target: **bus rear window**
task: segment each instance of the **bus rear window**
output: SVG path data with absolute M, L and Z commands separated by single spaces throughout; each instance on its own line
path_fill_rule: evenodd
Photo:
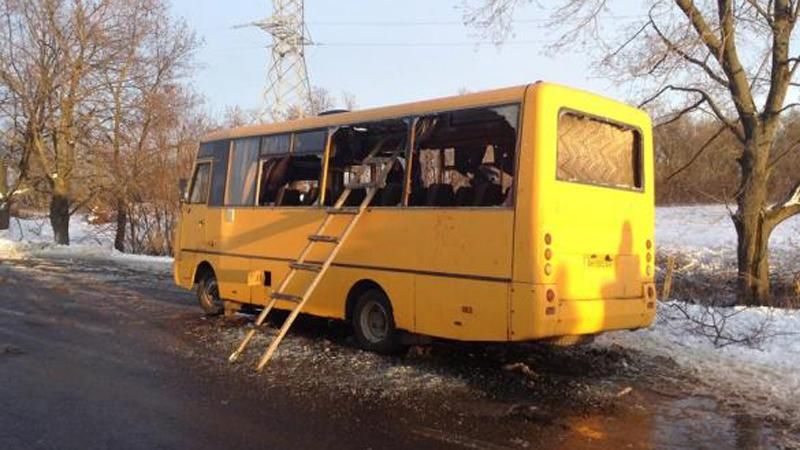
M 641 136 L 636 129 L 571 112 L 562 112 L 559 117 L 558 128 L 557 161 L 557 180 L 626 189 L 637 190 L 642 189 Z

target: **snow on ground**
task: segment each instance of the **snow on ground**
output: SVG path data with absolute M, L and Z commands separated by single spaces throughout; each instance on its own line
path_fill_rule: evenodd
M 172 263 L 172 258 L 120 253 L 113 248 L 113 225 L 97 225 L 88 223 L 86 217 L 75 215 L 70 220 L 70 237 L 71 245 L 67 246 L 53 244 L 53 233 L 47 217 L 39 217 L 22 219 L 12 218 L 9 230 L 0 230 L 0 258 L 10 258 L 14 259 L 30 257 L 112 259 L 126 265 L 144 269 L 163 270 Z
M 678 254 L 690 258 L 693 268 L 726 272 L 735 271 L 737 236 L 727 208 L 722 205 L 703 205 L 695 206 L 659 207 L 656 211 L 656 243 L 659 254 Z M 773 232 L 770 238 L 770 246 L 771 264 L 775 272 L 788 275 L 800 272 L 800 216 L 796 216 L 780 224 Z
M 656 242 L 659 247 L 675 250 L 679 249 L 694 250 L 703 249 L 730 250 L 735 253 L 736 245 L 736 233 L 727 208 L 722 205 L 701 205 L 693 206 L 660 207 L 656 209 Z M 800 215 L 786 221 L 777 227 L 771 236 L 770 245 L 773 250 L 783 251 L 800 249 Z
M 679 302 L 661 303 L 656 322 L 650 328 L 633 332 L 608 333 L 597 339 L 596 345 L 605 346 L 617 345 L 646 353 L 670 358 L 704 382 L 706 391 L 716 394 L 726 403 L 745 406 L 753 413 L 788 419 L 796 423 L 800 418 L 800 311 L 765 308 L 712 308 L 714 314 L 730 316 L 724 332 L 733 338 L 753 336 L 757 338 L 755 345 L 732 344 L 721 347 L 715 346 L 711 339 L 697 332 L 697 324 L 686 316 L 697 319 L 708 311 L 703 307 Z

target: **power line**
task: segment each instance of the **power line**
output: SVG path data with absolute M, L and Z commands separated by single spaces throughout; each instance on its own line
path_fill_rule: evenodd
M 361 47 L 368 48 L 393 47 L 404 48 L 445 47 L 478 47 L 497 46 L 499 47 L 521 45 L 545 45 L 550 44 L 554 41 L 542 40 L 519 40 L 515 41 L 505 41 L 500 43 L 496 43 L 491 41 L 470 41 L 448 42 L 320 42 L 306 43 L 304 47 L 346 48 L 350 47 L 355 48 Z M 218 49 L 214 52 L 224 52 L 259 49 L 272 49 L 274 45 L 252 45 Z
M 469 41 L 447 42 L 315 42 L 305 45 L 308 47 L 465 47 L 476 46 L 480 47 L 487 46 L 528 45 L 540 45 L 552 43 L 552 41 L 544 40 L 518 40 L 514 41 L 492 42 L 494 41 Z
M 428 21 L 308 21 L 306 25 L 323 26 L 343 26 L 366 27 L 374 27 L 391 26 L 402 27 L 407 26 L 411 27 L 416 26 L 454 26 L 452 25 L 464 26 L 468 24 L 463 21 L 451 20 L 432 20 Z M 553 19 L 541 18 L 535 19 L 518 19 L 510 21 L 513 24 L 550 23 Z M 642 19 L 647 17 L 640 15 L 621 15 L 617 16 L 604 17 L 610 20 L 619 20 Z

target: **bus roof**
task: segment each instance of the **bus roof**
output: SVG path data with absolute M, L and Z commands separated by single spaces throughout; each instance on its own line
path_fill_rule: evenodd
M 512 87 L 409 103 L 404 104 L 310 117 L 282 122 L 247 126 L 215 131 L 203 137 L 202 142 L 273 134 L 308 129 L 316 129 L 345 124 L 362 123 L 385 119 L 402 117 L 459 108 L 484 106 L 497 104 L 521 102 L 529 84 Z

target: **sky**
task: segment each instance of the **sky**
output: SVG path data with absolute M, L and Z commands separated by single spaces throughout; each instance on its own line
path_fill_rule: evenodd
M 305 0 L 306 21 L 313 41 L 319 45 L 306 48 L 306 58 L 311 85 L 325 88 L 337 97 L 346 92 L 354 95 L 358 109 L 453 95 L 463 89 L 475 91 L 512 86 L 542 80 L 560 83 L 623 99 L 627 93 L 620 87 L 590 71 L 588 58 L 575 52 L 549 57 L 542 49 L 557 36 L 542 27 L 549 14 L 535 5 L 525 5 L 518 10 L 513 36 L 501 48 L 488 43 L 474 44 L 482 40 L 476 31 L 461 24 L 463 0 L 355 0 L 343 1 Z M 205 97 L 209 111 L 219 116 L 227 107 L 238 106 L 245 109 L 258 109 L 262 106 L 269 55 L 269 37 L 257 28 L 233 28 L 271 15 L 272 6 L 270 0 L 172 0 L 173 13 L 187 22 L 204 42 L 197 54 L 198 69 L 190 81 L 198 92 Z

